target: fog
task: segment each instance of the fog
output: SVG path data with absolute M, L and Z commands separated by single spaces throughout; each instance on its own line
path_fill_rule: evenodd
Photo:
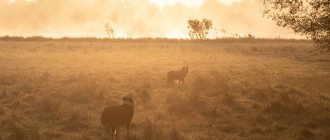
M 35 36 L 60 37 L 67 36 L 78 37 L 87 36 L 106 37 L 105 26 L 107 23 L 115 29 L 116 37 L 126 37 L 126 33 L 133 33 L 133 37 L 159 37 L 182 38 L 188 37 L 187 32 L 187 20 L 194 18 L 207 18 L 213 21 L 214 28 L 209 37 L 215 37 L 217 32 L 217 36 L 232 36 L 239 33 L 242 37 L 248 34 L 252 34 L 258 37 L 272 38 L 276 37 L 289 38 L 296 38 L 300 36 L 294 35 L 292 31 L 285 29 L 276 26 L 274 22 L 262 16 L 262 6 L 253 0 L 244 0 L 230 4 L 222 3 L 216 0 L 205 0 L 197 5 L 184 4 L 184 2 L 160 6 L 155 3 L 148 0 L 47 0 L 37 0 L 33 1 L 19 0 L 12 1 L 8 0 L 0 0 L 0 36 L 6 35 L 19 36 Z M 219 34 L 220 29 L 226 29 L 226 34 Z

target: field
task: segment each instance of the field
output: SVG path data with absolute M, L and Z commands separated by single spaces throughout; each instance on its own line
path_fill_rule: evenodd
M 244 140 L 249 139 L 253 140 L 276 139 L 282 140 L 303 139 L 330 139 L 330 55 L 313 54 L 313 42 L 298 40 L 240 40 L 206 41 L 159 41 L 155 40 L 135 41 L 0 41 L 0 140 L 14 140 L 63 139 L 67 140 L 82 139 L 101 139 L 100 115 L 105 106 L 122 104 L 122 97 L 131 93 L 135 102 L 135 112 L 132 122 L 131 133 L 128 139 L 135 140 Z M 170 85 L 166 84 L 166 75 L 168 71 L 181 69 L 185 65 L 189 65 L 189 72 L 183 85 L 174 84 Z M 125 139 L 125 132 L 123 127 L 118 139 Z

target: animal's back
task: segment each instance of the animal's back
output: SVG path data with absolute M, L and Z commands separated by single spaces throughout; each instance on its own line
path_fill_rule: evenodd
M 101 116 L 101 123 L 104 125 L 111 125 L 109 126 L 116 125 L 125 125 L 131 121 L 133 116 L 133 110 L 130 106 L 126 105 L 121 105 L 119 106 L 114 106 L 105 108 Z
M 169 71 L 167 75 L 167 79 L 169 79 L 174 78 L 175 72 L 176 71 Z
M 175 80 L 179 80 L 180 78 L 180 73 L 177 71 L 170 71 L 169 73 L 168 71 L 167 78 L 167 82 L 173 82 Z

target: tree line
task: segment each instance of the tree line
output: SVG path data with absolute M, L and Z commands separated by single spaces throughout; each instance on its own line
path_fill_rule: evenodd
M 330 0 L 260 0 L 264 6 L 263 12 L 265 17 L 269 18 L 275 21 L 278 26 L 284 27 L 292 29 L 296 33 L 305 36 L 309 39 L 312 39 L 315 43 L 315 47 L 317 51 L 323 53 L 330 52 Z M 206 39 L 209 32 L 212 29 L 213 25 L 212 21 L 208 19 L 204 19 L 200 20 L 196 19 L 191 19 L 187 21 L 188 27 L 188 34 L 191 40 L 192 39 L 202 40 Z M 106 31 L 109 37 L 113 37 L 114 31 L 112 27 L 106 26 Z M 246 38 L 255 38 L 252 34 L 248 34 Z M 223 28 L 221 31 L 224 33 L 226 32 Z M 237 33 L 235 36 L 240 37 Z

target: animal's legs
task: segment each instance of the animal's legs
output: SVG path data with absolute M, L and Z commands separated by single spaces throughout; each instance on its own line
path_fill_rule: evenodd
M 108 127 L 106 127 L 104 126 L 102 130 L 102 140 L 107 140 L 109 136 L 109 131 Z
M 130 125 L 128 123 L 126 126 L 127 131 L 127 135 L 129 135 L 129 130 L 130 132 L 129 128 L 130 130 Z
M 115 136 L 116 128 L 117 127 L 112 127 L 111 130 L 111 136 L 112 140 L 115 140 L 116 134 Z

